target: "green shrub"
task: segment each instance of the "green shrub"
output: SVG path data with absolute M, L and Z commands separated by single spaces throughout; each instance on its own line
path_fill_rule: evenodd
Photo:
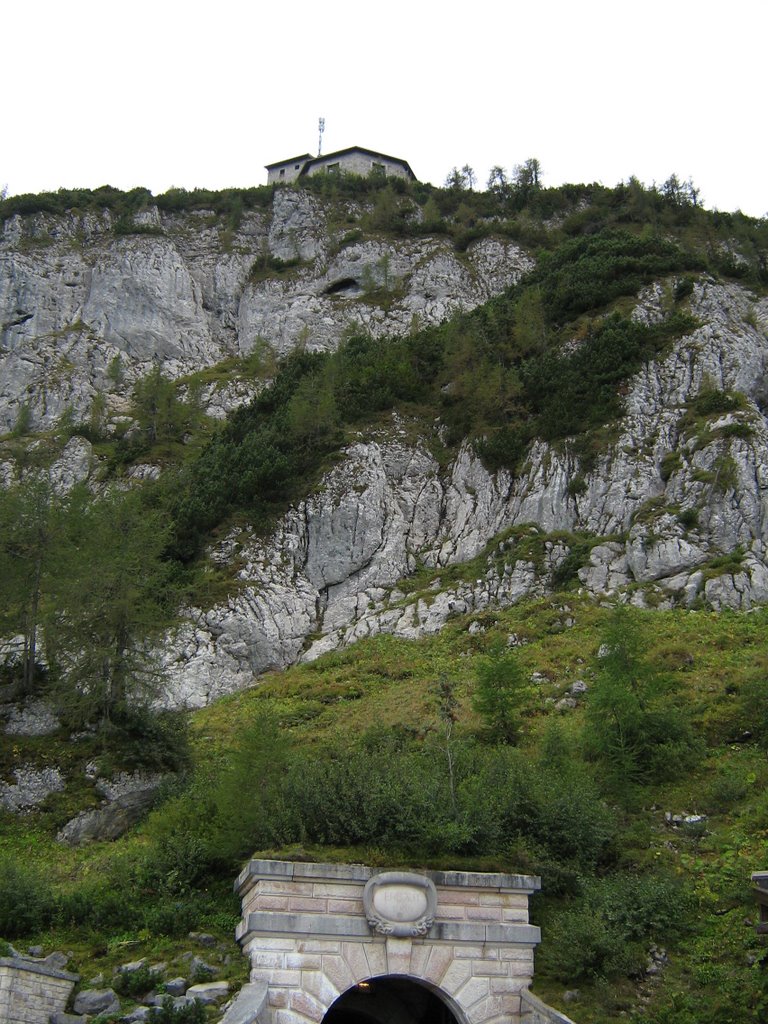
M 206 1024 L 207 1017 L 204 1003 L 195 1000 L 184 1006 L 175 1007 L 173 999 L 169 997 L 162 1001 L 161 1007 L 153 1010 L 149 1019 L 152 1024 Z
M 157 970 L 147 965 L 143 965 L 132 971 L 119 971 L 113 982 L 113 988 L 119 995 L 136 1000 L 140 999 L 156 987 L 162 981 L 163 975 L 162 970 Z
M 728 813 L 749 793 L 749 785 L 743 773 L 728 768 L 720 770 L 704 790 L 700 805 L 702 810 L 710 814 L 723 814 Z
M 690 275 L 685 275 L 676 282 L 674 290 L 674 298 L 675 302 L 679 302 L 693 293 L 694 285 L 694 280 Z
M 174 937 L 182 937 L 199 926 L 205 907 L 200 894 L 183 899 L 172 899 L 165 897 L 156 898 L 144 907 L 143 924 L 152 934 Z
M 105 728 L 103 738 L 112 755 L 116 755 L 123 767 L 158 771 L 182 772 L 190 766 L 188 722 L 186 713 L 152 710 L 137 705 L 129 708 L 123 708 Z
M 608 878 L 586 882 L 582 893 L 567 910 L 551 914 L 545 930 L 546 940 L 537 957 L 537 968 L 560 981 L 572 984 L 581 980 L 642 975 L 651 944 L 671 941 L 682 935 L 689 924 L 693 910 L 693 898 L 679 883 L 662 877 L 621 874 Z
M 0 854 L 0 934 L 8 935 L 12 939 L 22 938 L 44 929 L 51 923 L 53 912 L 53 891 L 45 876 L 34 868 L 17 860 L 6 854 Z
M 619 793 L 627 796 L 633 785 L 672 778 L 693 765 L 701 754 L 702 743 L 692 730 L 689 717 L 673 702 L 670 679 L 655 670 L 646 658 L 640 620 L 635 610 L 619 605 L 613 613 L 604 634 L 605 656 L 601 659 L 596 680 L 588 695 L 585 739 L 589 755 L 603 766 L 605 783 Z
M 86 927 L 98 932 L 106 933 L 115 932 L 140 925 L 141 921 L 140 909 L 135 899 L 125 900 L 125 881 L 110 877 L 102 880 L 84 882 L 72 889 L 61 891 L 57 894 L 55 902 L 55 916 L 57 923 L 65 927 Z
M 743 683 L 738 692 L 737 706 L 737 721 L 734 728 L 750 732 L 753 737 L 764 749 L 768 748 L 768 678 L 761 675 L 750 679 Z
M 672 475 L 680 469 L 682 465 L 682 459 L 679 451 L 669 451 L 663 457 L 660 466 L 660 474 L 662 481 L 666 482 L 670 479 Z
M 522 723 L 521 713 L 530 703 L 534 692 L 514 653 L 501 649 L 496 649 L 487 657 L 480 660 L 476 670 L 476 681 L 473 696 L 473 707 L 483 720 L 486 737 L 493 743 L 515 744 L 518 740 Z

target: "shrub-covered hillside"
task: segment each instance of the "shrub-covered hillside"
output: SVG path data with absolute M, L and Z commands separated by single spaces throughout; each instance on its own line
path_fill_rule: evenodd
M 534 918 L 543 928 L 534 989 L 580 1022 L 628 1020 L 676 1024 L 762 1020 L 766 1010 L 764 951 L 756 934 L 748 874 L 764 865 L 766 761 L 765 615 L 642 612 L 597 607 L 573 594 L 453 622 L 438 638 L 414 643 L 381 638 L 263 680 L 262 685 L 196 713 L 190 723 L 188 755 L 181 749 L 181 725 L 137 749 L 128 731 L 71 742 L 65 730 L 45 742 L 19 739 L 5 753 L 4 773 L 16 764 L 65 762 L 70 772 L 67 788 L 31 816 L 3 819 L 0 933 L 19 948 L 31 943 L 74 950 L 75 966 L 88 978 L 128 959 L 171 960 L 191 929 L 231 935 L 236 912 L 229 888 L 241 862 L 252 854 L 399 865 L 524 870 L 542 874 L 543 892 L 534 901 Z M 141 827 L 118 841 L 69 849 L 52 838 L 85 791 L 84 763 L 94 759 L 113 768 L 167 764 L 171 734 L 182 773 Z M 243 968 L 235 955 L 229 976 L 243 978 Z M 576 988 L 578 1001 L 563 1005 L 563 993 Z

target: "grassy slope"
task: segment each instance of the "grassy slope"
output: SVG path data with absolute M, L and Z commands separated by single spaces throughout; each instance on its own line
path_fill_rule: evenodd
M 694 892 L 696 907 L 687 935 L 670 950 L 670 964 L 658 975 L 641 979 L 612 978 L 578 982 L 581 1002 L 564 1007 L 581 1023 L 612 1021 L 619 1010 L 629 1010 L 633 1019 L 666 1022 L 749 1020 L 748 1006 L 757 1004 L 762 980 L 760 964 L 749 966 L 760 947 L 748 919 L 755 918 L 749 891 L 749 872 L 767 865 L 768 805 L 764 792 L 768 774 L 764 752 L 752 743 L 724 743 L 742 729 L 738 705 L 740 686 L 768 664 L 765 612 L 747 615 L 669 612 L 653 614 L 651 661 L 673 673 L 681 685 L 697 727 L 708 739 L 706 755 L 688 777 L 639 791 L 629 805 L 621 808 L 618 853 L 608 872 L 673 874 L 685 880 Z M 523 747 L 535 749 L 548 722 L 558 718 L 572 737 L 580 734 L 583 708 L 559 713 L 547 699 L 560 697 L 577 677 L 591 681 L 605 611 L 570 594 L 562 600 L 541 601 L 477 617 L 486 631 L 469 635 L 467 619 L 453 620 L 440 636 L 415 643 L 382 637 L 267 678 L 259 687 L 223 700 L 192 716 L 194 761 L 212 784 L 232 755 L 245 728 L 266 707 L 281 722 L 281 739 L 303 753 L 348 744 L 372 726 L 405 726 L 418 736 L 436 735 L 440 727 L 430 685 L 443 672 L 455 679 L 461 704 L 457 742 L 477 736 L 479 723 L 470 705 L 476 659 L 496 641 L 512 632 L 530 640 L 518 653 L 524 668 L 544 674 L 525 720 Z M 65 888 L 140 859 L 155 841 L 168 806 L 158 808 L 142 830 L 113 844 L 99 844 L 74 852 L 55 845 L 50 830 L 59 813 L 4 822 L 0 849 L 40 864 Z M 26 940 L 71 949 L 86 978 L 138 956 L 170 960 L 190 943 L 157 935 L 147 928 L 122 928 L 115 918 L 98 927 L 59 929 Z M 225 941 L 233 907 L 225 870 L 218 879 L 204 878 L 189 896 L 202 898 L 206 907 L 197 925 L 217 932 Z M 291 847 L 266 851 L 271 854 L 387 864 L 403 861 L 403 853 L 380 848 Z M 428 862 L 511 870 L 536 868 L 505 857 L 433 857 Z M 545 893 L 535 901 L 534 914 L 544 927 L 544 943 L 568 899 L 553 900 Z M 664 812 L 709 812 L 706 830 L 677 831 L 665 823 Z M 539 974 L 535 988 L 544 998 L 558 1006 L 566 984 Z M 242 980 L 245 967 L 236 956 L 227 973 Z M 26 743 L 19 742 L 15 757 L 27 759 Z M 565 617 L 574 617 L 575 626 L 563 627 Z M 54 744 L 46 757 L 59 755 Z

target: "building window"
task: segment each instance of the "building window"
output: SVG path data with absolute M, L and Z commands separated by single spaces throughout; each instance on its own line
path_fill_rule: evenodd
M 335 162 L 337 163 L 330 164 L 326 166 L 327 173 L 334 174 L 339 174 L 340 170 L 340 162 Z
M 284 177 L 285 175 L 285 169 L 280 169 L 279 174 L 280 177 Z
M 384 177 L 386 176 L 386 169 L 385 164 L 373 161 L 371 167 L 371 174 L 374 175 Z
M 294 167 L 295 170 L 299 170 L 301 166 L 300 164 L 296 164 Z

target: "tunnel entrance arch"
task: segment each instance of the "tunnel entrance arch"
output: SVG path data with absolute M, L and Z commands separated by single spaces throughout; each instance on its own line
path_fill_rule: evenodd
M 444 871 L 394 872 L 357 865 L 336 865 L 254 860 L 241 873 L 235 887 L 242 899 L 243 917 L 236 935 L 251 963 L 251 982 L 260 985 L 266 994 L 257 1024 L 512 1024 L 521 1020 L 521 998 L 533 976 L 533 951 L 539 940 L 539 929 L 528 923 L 528 898 L 541 884 L 536 876 Z
M 323 1024 L 465 1024 L 452 1011 L 445 1000 L 423 982 L 396 976 L 386 976 L 374 978 L 356 985 L 340 996 L 331 1006 L 323 1019 Z

